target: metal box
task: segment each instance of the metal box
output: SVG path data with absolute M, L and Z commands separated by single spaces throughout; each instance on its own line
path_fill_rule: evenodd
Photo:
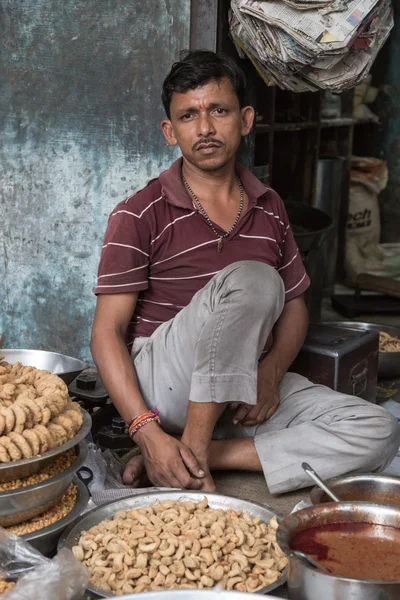
M 376 332 L 339 328 L 327 325 L 311 324 L 303 348 L 289 370 L 307 377 L 312 382 L 328 386 L 332 389 L 342 393 L 358 396 L 376 404 L 376 396 L 379 344 L 379 334 Z

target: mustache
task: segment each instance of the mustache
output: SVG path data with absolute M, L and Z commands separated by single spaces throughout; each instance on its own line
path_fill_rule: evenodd
M 207 144 L 214 144 L 219 146 L 223 146 L 224 145 L 222 141 L 221 141 L 216 138 L 211 137 L 207 137 L 201 139 L 195 143 L 192 147 L 192 151 L 193 151 L 197 150 L 200 145 Z

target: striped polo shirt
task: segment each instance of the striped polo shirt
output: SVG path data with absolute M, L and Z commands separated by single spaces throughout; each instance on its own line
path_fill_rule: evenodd
M 181 179 L 182 159 L 178 159 L 156 179 L 149 182 L 147 186 L 119 204 L 110 215 L 103 245 L 99 267 L 96 294 L 109 294 L 139 292 L 138 301 L 129 329 L 127 344 L 132 344 L 134 338 L 141 336 L 148 337 L 163 323 L 173 318 L 212 277 L 225 267 L 237 261 L 248 260 L 263 262 L 277 269 L 284 283 L 287 301 L 303 293 L 309 287 L 309 281 L 294 238 L 283 203 L 278 194 L 260 182 L 250 171 L 237 163 L 236 170 L 249 200 L 248 209 L 229 237 L 225 238 L 222 253 L 217 252 L 218 239 L 202 215 L 196 208 Z M 223 230 L 214 222 L 215 229 L 223 234 Z

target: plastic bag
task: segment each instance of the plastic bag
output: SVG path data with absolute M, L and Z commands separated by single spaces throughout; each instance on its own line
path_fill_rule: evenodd
M 0 574 L 2 578 L 17 580 L 15 587 L 2 596 L 7 600 L 31 600 L 35 598 L 42 600 L 78 600 L 83 596 L 89 580 L 89 574 L 85 567 L 77 561 L 69 549 L 64 548 L 52 559 L 45 558 L 42 554 L 21 538 L 9 533 L 4 529 L 0 527 Z

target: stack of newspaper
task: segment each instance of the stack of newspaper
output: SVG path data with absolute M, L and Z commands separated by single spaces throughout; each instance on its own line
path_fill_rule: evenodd
M 378 52 L 386 40 L 393 26 L 393 12 L 390 0 L 231 0 L 230 25 L 231 34 L 240 55 L 250 58 L 267 84 L 298 92 L 325 89 L 339 92 L 357 85 L 366 77 Z

